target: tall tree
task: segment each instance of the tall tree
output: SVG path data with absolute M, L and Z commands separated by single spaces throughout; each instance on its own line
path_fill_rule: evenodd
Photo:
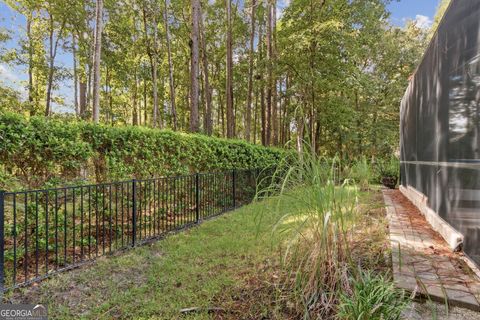
M 226 89 L 227 129 L 227 138 L 233 138 L 235 135 L 234 102 L 233 95 L 233 52 L 232 45 L 233 47 L 232 30 L 232 21 L 231 4 L 231 0 L 225 0 L 226 4 L 227 35 L 226 36 Z
M 156 0 L 152 3 L 144 1 L 143 6 L 143 18 L 144 30 L 147 53 L 150 62 L 150 66 L 152 78 L 153 107 L 152 126 L 156 128 L 159 124 L 161 128 L 161 121 L 157 118 L 159 117 L 158 94 L 158 49 L 158 28 L 156 16 L 158 9 L 156 5 Z M 153 27 L 153 32 L 152 41 L 151 44 L 149 40 L 148 29 L 148 23 L 147 18 L 151 16 L 151 23 Z
M 272 144 L 276 146 L 278 143 L 279 130 L 278 107 L 277 80 L 276 70 L 277 66 L 276 55 L 277 57 L 277 35 L 276 31 L 277 27 L 276 10 L 276 0 L 271 0 L 271 18 L 272 16 L 271 31 L 271 60 L 270 64 L 269 77 L 271 77 L 271 92 L 272 96 L 271 100 L 272 108 L 271 122 L 272 138 Z
M 272 9 L 273 11 L 272 1 L 268 0 L 267 7 L 267 20 L 266 33 L 267 55 L 267 70 L 268 76 L 267 91 L 266 122 L 266 140 L 265 145 L 271 145 L 272 123 L 272 99 L 274 86 L 273 75 L 273 58 L 272 60 L 273 52 L 272 38 L 273 28 L 272 22 L 273 24 Z
M 192 23 L 191 36 L 191 67 L 190 72 L 191 76 L 190 97 L 190 102 L 191 106 L 190 111 L 190 132 L 199 132 L 199 31 L 200 9 L 200 0 L 191 0 L 191 19 Z
M 66 22 L 66 17 L 60 14 L 58 15 L 62 16 L 58 19 L 60 20 L 59 26 L 56 25 L 56 19 L 58 11 L 62 10 L 64 8 L 59 8 L 55 6 L 55 3 L 48 3 L 46 7 L 48 18 L 48 28 L 49 38 L 48 36 L 49 50 L 48 58 L 47 60 L 49 65 L 48 74 L 46 93 L 46 102 L 45 115 L 48 116 L 52 113 L 51 104 L 51 100 L 53 85 L 55 69 L 55 60 L 57 55 L 59 42 L 62 38 Z M 55 38 L 55 31 L 58 27 L 57 36 Z
M 254 61 L 254 52 L 255 28 L 256 0 L 251 0 L 250 17 L 250 32 L 249 55 L 249 60 L 248 83 L 248 87 L 246 109 L 245 137 L 246 141 L 250 141 L 251 132 L 251 115 L 252 105 L 253 83 Z
M 78 75 L 79 113 L 81 118 L 87 118 L 87 110 L 90 99 L 89 94 L 91 88 L 90 84 L 93 58 L 92 57 L 93 45 L 91 40 L 95 34 L 89 25 L 91 17 L 90 18 L 91 13 L 88 6 L 88 2 L 81 5 L 85 15 L 79 18 L 75 26 L 77 30 L 78 38 Z
M 211 135 L 213 130 L 212 113 L 212 92 L 209 77 L 209 68 L 207 48 L 206 41 L 207 43 L 205 28 L 205 24 L 203 21 L 203 14 L 201 13 L 200 25 L 201 33 L 202 58 L 203 72 L 205 85 L 204 86 L 206 105 L 205 113 L 204 118 L 204 130 L 207 135 Z
M 265 68 L 264 59 L 265 53 L 264 55 L 265 48 L 264 29 L 265 19 L 263 14 L 262 18 L 259 24 L 259 60 L 261 63 L 261 67 L 259 71 L 260 92 L 261 126 L 261 139 L 262 145 L 267 146 L 267 117 L 266 113 L 265 92 L 265 81 L 264 76 Z
M 77 61 L 77 48 L 76 37 L 75 33 L 72 33 L 72 47 L 73 67 L 73 74 L 74 94 L 74 104 L 75 114 L 79 117 L 80 113 L 78 101 L 78 82 Z
M 27 19 L 26 26 L 28 42 L 28 98 L 30 111 L 30 115 L 34 115 L 34 101 L 33 92 L 34 88 L 33 79 L 33 50 L 34 50 L 33 46 L 31 26 L 32 24 L 32 13 L 27 13 Z
M 162 119 L 158 119 L 159 117 L 159 113 L 158 90 L 158 73 L 157 75 L 158 64 L 157 59 L 158 61 L 158 26 L 156 16 L 156 12 L 158 11 L 158 7 L 155 4 L 153 10 L 152 16 L 153 15 L 152 19 L 153 29 L 153 56 L 151 64 L 152 65 L 153 97 L 153 104 L 154 108 L 153 113 L 153 126 L 156 127 L 157 125 L 162 126 Z M 156 1 L 153 2 L 156 3 Z
M 169 81 L 170 93 L 169 91 L 170 99 L 170 106 L 171 108 L 173 129 L 176 130 L 177 126 L 177 120 L 176 101 L 174 77 L 174 70 L 173 66 L 171 49 L 170 36 L 169 24 L 168 19 L 168 4 L 167 0 L 165 0 L 164 3 L 165 6 L 164 11 L 165 39 L 166 43 L 168 60 L 169 72 Z
M 33 53 L 34 47 L 34 43 L 32 33 L 32 28 L 33 12 L 29 11 L 26 15 L 27 19 L 27 24 L 28 58 L 28 100 L 30 111 L 30 115 L 34 116 L 35 112 L 35 101 L 34 94 L 35 90 L 33 81 L 34 61 Z
M 103 11 L 103 0 L 96 0 L 95 32 L 94 39 L 94 49 L 93 72 L 93 120 L 95 123 L 99 123 L 100 113 L 100 90 L 101 72 L 100 68 L 101 58 L 102 29 Z

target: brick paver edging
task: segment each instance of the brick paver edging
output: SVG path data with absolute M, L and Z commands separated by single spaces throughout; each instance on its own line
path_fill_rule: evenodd
M 473 310 L 480 311 L 480 279 L 475 275 L 461 258 L 461 253 L 455 253 L 450 250 L 447 244 L 440 235 L 433 231 L 423 216 L 413 204 L 397 190 L 390 190 L 384 189 L 382 192 L 386 206 L 386 210 L 389 223 L 390 239 L 392 251 L 392 261 L 394 281 L 397 287 L 404 289 L 420 297 L 441 302 L 446 302 L 450 305 L 468 308 Z

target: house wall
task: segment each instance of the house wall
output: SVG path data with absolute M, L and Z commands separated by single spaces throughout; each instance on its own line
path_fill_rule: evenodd
M 480 266 L 480 0 L 453 0 L 410 84 L 401 103 L 400 147 L 401 151 L 401 183 L 404 190 L 414 190 L 421 195 L 426 207 L 444 223 L 452 227 L 463 235 L 463 250 L 476 264 Z

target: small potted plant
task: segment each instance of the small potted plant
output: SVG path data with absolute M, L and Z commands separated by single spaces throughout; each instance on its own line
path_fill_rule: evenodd
M 400 167 L 399 161 L 396 157 L 392 157 L 389 159 L 382 160 L 377 163 L 377 166 L 381 182 L 384 186 L 391 189 L 395 189 L 399 178 L 399 165 Z

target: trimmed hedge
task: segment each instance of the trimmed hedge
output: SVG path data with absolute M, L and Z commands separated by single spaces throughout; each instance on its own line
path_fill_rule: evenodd
M 164 130 L 159 130 L 133 126 L 113 127 L 70 119 L 37 117 L 25 118 L 19 115 L 10 113 L 0 113 L 0 187 L 9 190 L 22 188 L 45 187 L 76 183 L 80 180 L 93 182 L 116 181 L 125 179 L 184 174 L 195 172 L 216 171 L 235 168 L 262 168 L 276 165 L 286 152 L 281 149 L 271 148 L 250 144 L 243 141 L 214 138 L 198 134 L 188 134 Z

